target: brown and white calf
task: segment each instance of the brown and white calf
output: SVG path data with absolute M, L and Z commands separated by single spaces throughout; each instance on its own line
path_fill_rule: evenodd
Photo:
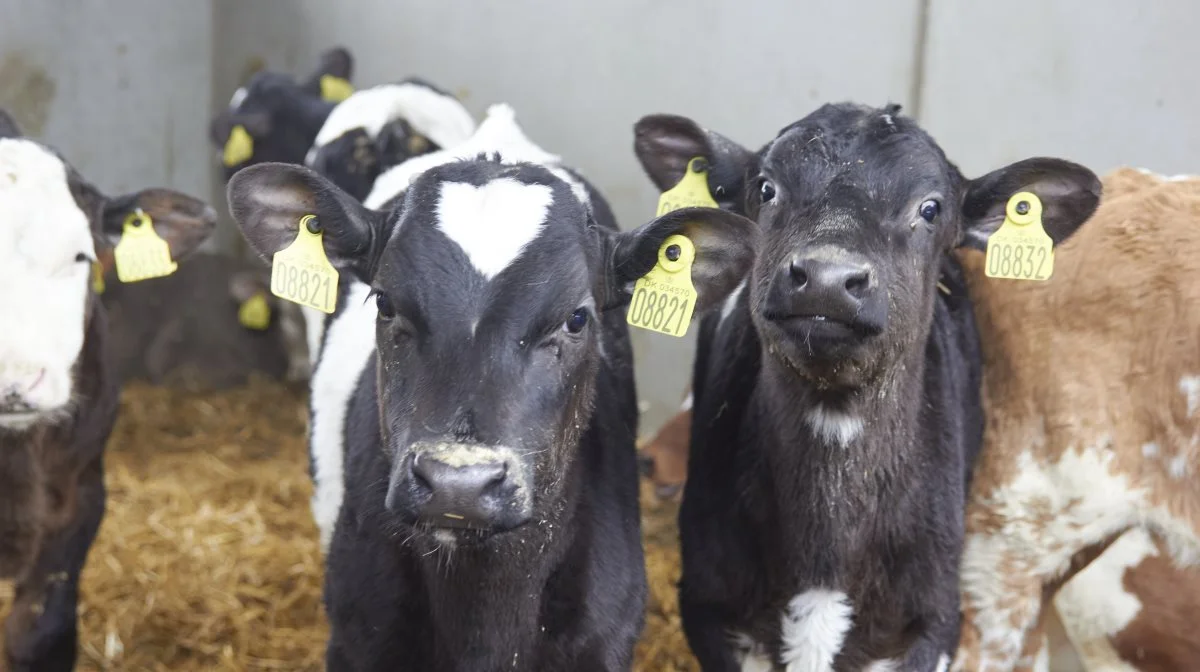
M 1160 562 L 1138 562 L 1133 572 L 1101 570 L 1091 578 L 1110 588 L 1110 600 L 1098 606 L 1117 619 L 1102 631 L 1133 670 L 1156 654 L 1176 657 L 1165 665 L 1140 669 L 1200 669 L 1194 632 L 1181 631 L 1178 613 L 1195 613 L 1200 598 L 1195 570 L 1177 569 L 1200 561 L 1200 332 L 1200 180 L 1165 178 L 1125 168 L 1104 179 L 1104 200 L 1092 219 L 1057 251 L 1054 277 L 1044 284 L 984 278 L 982 254 L 962 252 L 982 336 L 987 427 L 969 504 L 963 570 L 964 631 L 955 670 L 1032 670 L 1043 639 L 1038 624 L 1048 595 L 1081 566 L 1078 555 L 1092 555 L 1131 529 L 1144 529 L 1162 541 L 1154 547 Z M 1108 552 L 1115 563 L 1137 540 L 1122 538 Z M 1074 590 L 1058 603 L 1069 632 Z M 1121 603 L 1123 595 L 1136 595 L 1149 612 Z M 1114 590 L 1117 575 L 1128 589 Z
M 5 627 L 5 659 L 8 671 L 72 670 L 77 652 L 76 607 L 80 572 L 103 516 L 105 501 L 102 453 L 116 418 L 119 382 L 105 352 L 106 316 L 92 288 L 90 267 L 100 249 L 111 246 L 120 237 L 125 218 L 138 207 L 151 217 L 156 231 L 167 241 L 176 260 L 207 237 L 215 224 L 215 211 L 196 199 L 166 189 L 151 189 L 115 198 L 104 197 L 54 151 L 20 135 L 14 123 L 0 110 L 0 535 L 0 579 L 15 579 L 15 599 Z

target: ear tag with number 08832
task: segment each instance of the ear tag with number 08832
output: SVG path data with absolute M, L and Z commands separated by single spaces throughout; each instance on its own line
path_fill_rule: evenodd
M 177 263 L 171 260 L 169 244 L 160 237 L 154 229 L 151 218 L 139 207 L 125 219 L 122 236 L 113 252 L 118 278 L 122 283 L 129 283 L 171 275 L 177 268 Z
M 985 265 L 985 276 L 993 278 L 1046 281 L 1052 276 L 1054 262 L 1053 241 L 1045 231 L 1041 219 L 1042 205 L 1038 197 L 1030 192 L 1017 192 L 1007 202 L 1005 220 L 999 229 L 989 237 L 986 250 Z
M 660 248 L 656 265 L 650 272 L 636 281 L 627 317 L 627 323 L 633 326 L 681 338 L 687 331 L 691 321 L 697 295 L 691 280 L 691 270 L 695 255 L 694 245 L 686 236 L 676 234 L 668 237 Z
M 339 275 L 328 260 L 323 245 L 323 231 L 317 218 L 313 215 L 306 215 L 300 220 L 296 239 L 286 248 L 275 253 L 272 260 L 271 293 L 278 297 L 328 314 L 333 313 L 336 305 Z

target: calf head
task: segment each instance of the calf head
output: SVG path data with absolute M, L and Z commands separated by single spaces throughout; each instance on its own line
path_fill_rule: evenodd
M 699 311 L 723 298 L 739 280 L 722 267 L 748 266 L 753 254 L 752 222 L 718 210 L 680 211 L 623 234 L 598 226 L 567 171 L 525 163 L 509 164 L 482 158 L 456 161 L 426 170 L 382 210 L 371 210 L 309 169 L 277 164 L 259 165 L 236 174 L 228 188 L 232 213 L 252 247 L 265 258 L 294 241 L 301 216 L 314 213 L 322 226 L 324 250 L 335 267 L 370 284 L 377 311 L 377 397 L 381 436 L 392 466 L 384 504 L 404 524 L 445 534 L 466 528 L 477 538 L 551 517 L 558 508 L 583 432 L 587 431 L 606 339 L 621 333 L 603 329 L 598 315 L 629 302 L 629 286 L 654 265 L 659 247 L 670 233 L 685 232 L 697 247 L 694 278 Z
M 271 314 L 271 322 L 277 324 L 280 344 L 286 354 L 288 367 L 284 378 L 289 382 L 309 381 L 312 372 L 310 352 L 306 335 L 305 317 L 299 305 L 279 298 L 270 292 L 271 271 L 267 269 L 242 271 L 232 274 L 229 281 L 229 294 L 234 303 L 231 309 L 236 311 L 242 305 L 257 295 L 261 295 L 266 302 Z
M 86 181 L 56 152 L 34 141 L 20 137 L 14 125 L 0 118 L 0 320 L 5 324 L 0 330 L 0 430 L 24 428 L 35 422 L 63 417 L 70 408 L 76 384 L 77 367 L 93 303 L 90 264 L 120 239 L 126 218 L 139 209 L 151 217 L 155 230 L 169 245 L 173 259 L 187 254 L 208 236 L 215 224 L 215 212 L 199 200 L 167 189 L 150 189 L 110 199 Z
M 324 53 L 317 69 L 305 81 L 298 81 L 286 74 L 268 71 L 257 72 L 235 92 L 227 109 L 215 115 L 210 124 L 210 140 L 223 156 L 224 179 L 228 180 L 239 169 L 262 162 L 302 163 L 318 132 L 337 102 L 322 98 L 321 78 L 328 75 L 350 80 L 354 61 L 348 51 L 342 48 L 333 48 Z M 230 144 L 245 144 L 246 153 L 230 150 Z
M 1031 191 L 1043 201 L 1043 223 L 1056 244 L 1069 236 L 1096 208 L 1101 187 L 1095 174 L 1081 166 L 1058 159 L 1036 158 L 1020 161 L 973 180 L 965 179 L 932 138 L 893 104 L 880 109 L 851 104 L 831 104 L 788 126 L 755 154 L 683 117 L 664 115 L 644 117 L 636 126 L 636 149 L 644 167 L 661 189 L 679 180 L 690 157 L 705 156 L 713 167 L 710 185 L 740 189 L 727 206 L 757 221 L 763 239 L 749 282 L 751 317 L 769 353 L 791 371 L 831 394 L 863 387 L 915 354 L 913 345 L 924 343 L 930 329 L 940 270 L 950 250 L 961 245 L 985 249 L 988 238 L 1003 223 L 1008 199 L 1017 191 Z

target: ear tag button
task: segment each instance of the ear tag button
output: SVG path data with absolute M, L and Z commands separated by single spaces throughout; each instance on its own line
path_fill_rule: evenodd
M 667 237 L 660 248 L 656 265 L 650 272 L 636 281 L 631 302 L 627 314 L 627 323 L 632 326 L 676 337 L 685 335 L 690 325 L 697 295 L 691 280 L 691 271 L 695 256 L 694 244 L 685 236 L 677 234 Z
M 687 207 L 701 207 L 718 208 L 718 205 L 709 192 L 707 180 L 708 162 L 702 157 L 694 157 L 689 161 L 687 171 L 681 180 L 673 187 L 660 195 L 656 217 L 664 215 L 675 210 Z
M 95 294 L 100 295 L 104 293 L 106 287 L 103 272 L 103 266 L 98 262 L 94 262 L 91 264 L 92 270 L 92 289 Z
M 307 215 L 300 219 L 296 240 L 286 248 L 275 253 L 272 262 L 271 293 L 278 297 L 329 314 L 333 313 L 336 305 L 339 275 L 328 260 L 323 245 L 323 230 L 315 215 Z
M 321 76 L 319 81 L 322 99 L 328 102 L 338 103 L 344 100 L 354 93 L 354 86 L 346 79 L 327 74 Z
M 245 128 L 241 124 L 233 126 L 230 135 L 225 145 L 223 153 L 223 162 L 226 167 L 232 167 L 240 164 L 250 159 L 253 155 L 253 139 Z
M 158 235 L 153 226 L 151 218 L 139 208 L 126 218 L 121 239 L 113 251 L 118 278 L 123 283 L 129 283 L 171 275 L 177 268 L 177 264 L 171 258 L 169 244 Z
M 1054 262 L 1053 241 L 1044 229 L 1041 217 L 1042 205 L 1038 197 L 1030 192 L 1017 192 L 1007 202 L 1005 220 L 999 229 L 990 236 L 987 244 L 985 262 L 985 276 L 993 278 L 1045 281 L 1052 276 Z
M 241 325 L 251 330 L 264 331 L 269 328 L 271 316 L 271 310 L 267 300 L 265 292 L 258 291 L 239 306 L 238 317 Z

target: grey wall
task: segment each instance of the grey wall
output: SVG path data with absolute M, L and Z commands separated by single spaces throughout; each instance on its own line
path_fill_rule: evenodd
M 212 35 L 212 7 L 206 2 L 139 0 L 81 1 L 77 0 L 0 0 L 0 106 L 10 110 L 27 134 L 57 147 L 87 178 L 112 196 L 151 186 L 169 186 L 204 198 L 212 191 L 211 172 L 204 143 L 211 89 Z
M 205 140 L 208 113 L 225 106 L 245 72 L 260 65 L 306 74 L 324 47 L 342 43 L 357 55 L 356 85 L 365 86 L 418 74 L 458 93 L 477 116 L 492 102 L 509 102 L 532 138 L 582 170 L 609 198 L 626 229 L 652 214 L 657 196 L 633 156 L 631 125 L 650 112 L 681 112 L 752 147 L 824 101 L 850 98 L 872 103 L 900 102 L 928 128 L 969 175 L 1027 156 L 1044 153 L 1076 159 L 1101 172 L 1126 163 L 1168 172 L 1200 172 L 1200 89 L 1193 65 L 1200 61 L 1200 3 L 1189 0 L 1131 3 L 1120 0 L 1013 0 L 1003 3 L 965 3 L 952 0 L 873 0 L 832 4 L 810 0 L 611 0 L 604 2 L 393 0 L 0 0 L 0 105 L 12 108 L 31 133 L 60 147 L 92 180 L 113 193 L 158 183 L 211 197 L 220 212 L 226 212 L 214 152 Z M 676 406 L 689 373 L 693 342 L 637 331 L 639 387 L 647 406 L 642 429 L 653 430 Z M 241 239 L 226 220 L 216 244 L 232 251 Z

